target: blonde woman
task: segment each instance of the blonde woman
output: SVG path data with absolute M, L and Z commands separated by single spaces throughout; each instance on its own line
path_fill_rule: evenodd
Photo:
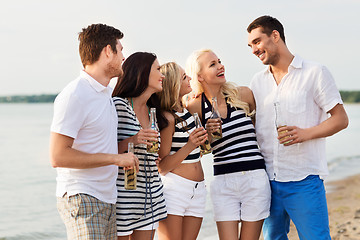
M 209 134 L 222 125 L 222 138 L 211 141 L 214 159 L 214 179 L 211 185 L 211 198 L 213 203 L 214 215 L 218 230 L 219 238 L 229 240 L 258 240 L 260 235 L 263 220 L 269 216 L 270 198 L 270 190 L 268 178 L 265 169 L 265 163 L 257 144 L 253 122 L 250 117 L 255 107 L 255 102 L 251 90 L 246 87 L 237 87 L 230 83 L 226 82 L 224 66 L 213 51 L 207 49 L 196 51 L 188 58 L 186 71 L 192 79 L 195 99 L 190 100 L 188 107 L 190 112 L 198 112 Z M 221 117 L 221 123 L 209 118 L 212 111 L 212 106 L 210 101 L 213 97 L 217 97 L 218 107 Z M 241 229 L 239 238 L 239 225 L 241 221 Z
M 196 239 L 200 229 L 205 208 L 206 192 L 204 180 L 204 176 L 200 160 L 200 152 L 199 145 L 205 142 L 207 135 L 206 131 L 202 128 L 196 129 L 193 116 L 183 106 L 181 100 L 184 95 L 191 92 L 190 82 L 191 78 L 186 75 L 184 70 L 174 62 L 170 62 L 161 66 L 160 70 L 165 77 L 163 84 L 163 90 L 157 94 L 160 99 L 162 112 L 168 122 L 168 126 L 160 131 L 161 141 L 161 145 L 159 155 L 162 160 L 159 163 L 158 167 L 162 177 L 164 195 L 166 202 L 168 214 L 167 219 L 161 221 L 158 230 L 159 240 L 189 240 Z

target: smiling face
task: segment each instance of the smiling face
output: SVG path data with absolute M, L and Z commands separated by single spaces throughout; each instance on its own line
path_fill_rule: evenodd
M 248 38 L 248 46 L 252 49 L 252 53 L 260 59 L 264 65 L 275 65 L 278 63 L 280 56 L 278 52 L 278 47 L 275 43 L 280 40 L 278 38 L 278 33 L 275 29 L 273 32 L 270 36 L 262 32 L 262 29 L 263 28 L 259 27 L 254 29 L 249 33 Z
M 191 92 L 192 90 L 190 83 L 191 78 L 187 75 L 186 74 L 184 69 L 182 68 L 180 68 L 180 74 L 181 78 L 180 81 L 180 86 L 179 97 L 181 97 Z
M 160 67 L 159 63 L 157 59 L 156 58 L 151 67 L 151 68 L 149 76 L 149 86 L 147 87 L 154 89 L 154 92 L 158 92 L 162 91 L 162 82 L 164 78 L 164 76 L 160 71 Z
M 226 82 L 225 75 L 224 76 L 225 70 L 224 65 L 222 65 L 221 60 L 212 52 L 206 52 L 200 56 L 199 59 L 200 71 L 198 75 L 198 79 L 200 82 L 203 81 L 207 83 L 209 85 L 215 85 L 222 84 Z

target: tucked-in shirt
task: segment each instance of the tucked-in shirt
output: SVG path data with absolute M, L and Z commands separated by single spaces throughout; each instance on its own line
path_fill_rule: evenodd
M 98 82 L 85 72 L 83 70 L 77 79 L 68 84 L 57 97 L 54 103 L 54 114 L 51 127 L 51 131 L 57 133 L 73 138 L 74 140 L 72 148 L 87 153 L 104 153 L 117 154 L 117 115 L 114 104 L 111 98 L 112 89 L 109 87 L 105 87 Z M 74 195 L 78 193 L 85 193 L 95 197 L 102 201 L 109 203 L 116 203 L 117 195 L 116 183 L 118 167 L 114 165 L 101 167 L 84 169 L 62 168 L 57 168 L 57 185 L 56 196 L 61 197 L 67 192 L 68 196 Z
M 325 138 L 319 138 L 287 146 L 279 143 L 277 130 L 275 122 L 276 118 L 282 118 L 287 126 L 296 126 L 300 128 L 309 128 L 318 125 L 328 118 L 327 113 L 338 104 L 343 104 L 334 80 L 327 68 L 317 63 L 307 61 L 296 55 L 288 68 L 288 73 L 284 76 L 278 86 L 269 67 L 255 75 L 251 82 L 250 87 L 254 94 L 256 102 L 256 129 L 257 139 L 262 153 L 265 159 L 266 169 L 271 180 L 276 180 L 282 182 L 302 180 L 309 175 L 320 175 L 322 178 L 328 174 L 325 144 Z M 278 107 L 278 116 L 276 116 L 275 105 Z

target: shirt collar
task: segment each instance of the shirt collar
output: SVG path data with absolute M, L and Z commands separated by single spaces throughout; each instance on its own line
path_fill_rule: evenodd
M 96 92 L 101 92 L 108 88 L 109 87 L 106 87 L 101 84 L 92 77 L 87 73 L 83 70 L 80 72 L 80 76 L 88 81 L 91 86 L 93 87 Z
M 300 68 L 298 69 L 302 68 L 303 63 L 303 59 L 299 56 L 295 54 L 293 59 L 288 68 L 288 69 L 293 68 Z M 270 68 L 270 66 L 269 66 L 265 69 L 265 73 L 267 73 L 272 74 Z
M 291 67 L 296 68 L 302 68 L 303 63 L 303 59 L 299 56 L 295 54 L 293 59 L 291 63 L 290 64 Z

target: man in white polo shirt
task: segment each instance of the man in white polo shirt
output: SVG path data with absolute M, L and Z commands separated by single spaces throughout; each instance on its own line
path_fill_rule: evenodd
M 117 139 L 117 114 L 111 98 L 112 89 L 108 85 L 111 79 L 122 74 L 121 65 L 124 59 L 122 52 L 123 48 L 119 40 L 124 36 L 121 31 L 105 24 L 93 24 L 82 30 L 79 35 L 79 50 L 82 63 L 84 67 L 78 78 L 68 84 L 57 97 L 54 103 L 54 115 L 51 127 L 50 154 L 52 167 L 57 168 L 57 187 L 56 194 L 58 198 L 58 208 L 60 215 L 66 226 L 68 239 L 116 239 L 116 228 L 115 205 L 117 197 L 116 181 L 119 167 L 131 168 L 135 166 L 138 168 L 138 160 L 132 153 L 118 154 Z
M 277 19 L 269 16 L 262 16 L 253 21 L 248 27 L 248 45 L 252 48 L 252 53 L 260 59 L 264 65 L 269 65 L 266 69 L 256 74 L 252 80 L 250 85 L 256 101 L 256 129 L 257 139 L 266 162 L 266 169 L 271 183 L 272 195 L 270 215 L 265 221 L 263 228 L 265 240 L 288 239 L 290 218 L 296 226 L 300 239 L 314 240 L 323 239 L 330 239 L 328 216 L 325 192 L 322 178 L 328 174 L 325 146 L 325 138 L 334 134 L 348 126 L 348 119 L 339 92 L 331 75 L 327 68 L 317 63 L 307 61 L 289 51 L 286 45 L 283 26 Z

